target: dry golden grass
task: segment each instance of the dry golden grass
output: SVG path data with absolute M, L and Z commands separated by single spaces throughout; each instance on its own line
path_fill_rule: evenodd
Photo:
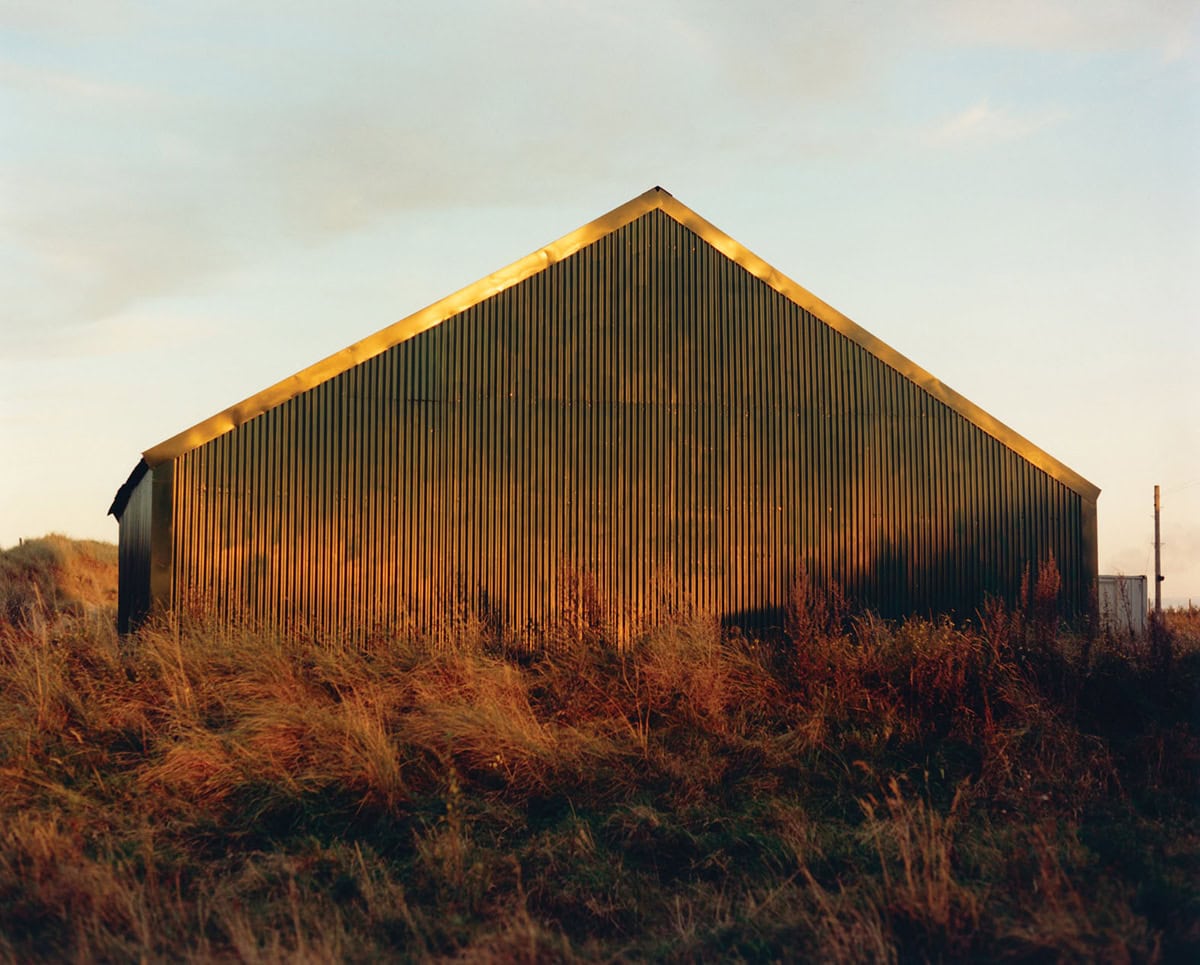
M 117 552 L 115 545 L 94 541 L 76 541 L 55 533 L 41 539 L 24 541 L 21 545 L 0 552 L 0 622 L 18 623 L 22 618 L 41 614 L 85 614 L 116 607 Z
M 103 612 L 41 588 L 0 630 L 0 960 L 625 960 L 1193 960 L 1200 949 L 1200 751 L 1196 715 L 1200 661 L 1192 614 L 1168 614 L 1166 648 L 1076 639 L 1032 612 L 988 611 L 977 628 L 917 620 L 894 626 L 797 593 L 786 638 L 751 641 L 694 615 L 649 631 L 621 653 L 602 646 L 584 601 L 547 654 L 518 661 L 489 654 L 478 635 L 446 648 L 401 638 L 364 652 L 216 626 L 153 627 L 121 641 Z

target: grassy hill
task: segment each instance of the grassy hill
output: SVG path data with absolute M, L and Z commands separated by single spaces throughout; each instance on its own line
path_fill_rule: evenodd
M 730 635 L 699 615 L 657 628 L 625 653 L 612 651 L 586 623 L 560 629 L 558 647 L 543 657 L 503 655 L 467 628 L 450 646 L 394 639 L 362 652 L 202 625 L 150 628 L 123 642 L 112 632 L 113 549 L 50 537 L 0 555 L 0 960 L 428 960 L 681 960 L 946 961 L 967 959 L 1193 961 L 1200 957 L 1200 611 L 1177 612 L 1152 646 L 1066 636 L 1037 610 L 986 613 L 976 628 L 832 616 L 819 601 L 796 599 L 786 638 L 763 642 Z
M 54 533 L 41 539 L 23 541 L 20 545 L 0 552 L 0 620 L 13 624 L 38 614 L 55 617 L 65 614 L 105 614 L 117 605 L 117 548 L 113 544 L 96 541 L 77 541 Z

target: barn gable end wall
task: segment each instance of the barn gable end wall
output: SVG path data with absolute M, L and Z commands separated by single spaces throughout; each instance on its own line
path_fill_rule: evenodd
M 1025 566 L 1055 554 L 1069 610 L 1086 606 L 1095 572 L 1095 497 L 1039 467 L 899 370 L 735 261 L 688 226 L 656 207 L 538 271 L 161 463 L 153 549 L 157 599 L 328 636 L 431 630 L 466 613 L 494 621 L 515 634 L 552 619 L 579 579 L 593 586 L 611 624 L 626 627 L 690 606 L 750 626 L 777 623 L 790 584 L 802 569 L 884 614 L 945 611 L 968 617 L 988 593 L 1012 598 Z M 144 542 L 137 492 L 127 507 L 131 545 Z M 133 565 L 130 586 L 146 581 Z

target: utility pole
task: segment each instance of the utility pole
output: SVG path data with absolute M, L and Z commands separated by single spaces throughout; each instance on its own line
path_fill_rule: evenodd
M 1154 549 L 1155 571 L 1155 613 L 1157 617 L 1161 617 L 1161 584 L 1164 578 L 1161 574 L 1161 558 L 1160 553 L 1161 549 L 1160 536 L 1160 485 L 1154 485 Z

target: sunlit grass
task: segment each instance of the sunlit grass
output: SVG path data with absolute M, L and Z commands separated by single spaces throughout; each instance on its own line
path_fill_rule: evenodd
M 548 652 L 514 660 L 476 636 L 448 646 L 398 638 L 367 650 L 339 649 L 221 626 L 150 627 L 122 641 L 96 608 L 65 600 L 53 586 L 28 595 L 0 621 L 0 959 L 422 960 L 447 956 L 492 960 L 651 959 L 965 960 L 1192 960 L 1200 949 L 1200 744 L 1196 735 L 1200 648 L 1196 613 L 1168 613 L 1165 646 L 1078 638 L 1028 612 L 989 611 L 975 628 L 917 620 L 900 625 L 834 611 L 800 591 L 794 598 L 787 638 L 752 641 L 697 616 L 655 628 L 621 652 L 607 648 L 581 619 L 555 631 Z

